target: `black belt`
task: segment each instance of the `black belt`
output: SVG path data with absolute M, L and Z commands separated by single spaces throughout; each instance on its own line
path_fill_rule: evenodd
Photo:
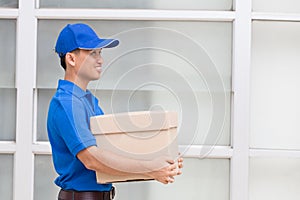
M 58 196 L 58 200 L 111 200 L 113 199 L 115 195 L 115 190 L 113 186 L 112 189 L 109 191 L 105 191 L 101 192 L 97 191 L 81 191 L 65 190 L 61 189 Z

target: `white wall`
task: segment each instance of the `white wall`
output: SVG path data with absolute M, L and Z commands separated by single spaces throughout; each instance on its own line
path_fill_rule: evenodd
M 298 118 L 300 113 L 299 100 L 299 58 L 298 53 L 300 44 L 299 7 L 295 0 L 283 1 L 259 0 L 183 1 L 174 1 L 170 4 L 162 1 L 140 2 L 132 0 L 122 4 L 118 1 L 104 1 L 102 5 L 95 1 L 58 1 L 42 0 L 37 2 L 0 0 L 0 41 L 4 48 L 0 48 L 0 109 L 2 113 L 0 123 L 0 178 L 0 199 L 36 199 L 56 199 L 58 189 L 53 182 L 56 176 L 51 159 L 51 151 L 45 127 L 48 102 L 55 90 L 57 78 L 62 78 L 63 73 L 53 49 L 57 35 L 62 27 L 67 23 L 84 22 L 89 23 L 103 37 L 118 37 L 122 43 L 117 49 L 105 51 L 103 55 L 106 63 L 101 81 L 90 84 L 90 88 L 100 100 L 101 105 L 106 113 L 138 110 L 159 109 L 177 110 L 180 115 L 179 144 L 185 159 L 185 166 L 183 176 L 177 178 L 176 183 L 166 186 L 154 182 L 117 184 L 117 199 L 166 199 L 193 198 L 219 200 L 238 200 L 283 199 L 299 199 L 299 193 L 296 189 L 300 154 L 298 151 L 300 146 Z

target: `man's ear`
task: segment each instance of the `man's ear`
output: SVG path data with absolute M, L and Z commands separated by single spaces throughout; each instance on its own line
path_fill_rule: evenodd
M 65 59 L 66 64 L 71 66 L 74 67 L 75 65 L 76 57 L 74 53 L 70 53 L 70 52 L 66 54 Z

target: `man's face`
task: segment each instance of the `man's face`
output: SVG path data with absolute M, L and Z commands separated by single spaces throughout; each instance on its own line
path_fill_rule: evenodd
M 100 74 L 101 74 L 103 60 L 101 54 L 102 49 L 86 50 L 80 49 L 76 56 L 77 58 L 76 57 L 75 70 L 76 68 L 78 78 L 82 80 L 87 81 L 97 80 L 100 78 Z

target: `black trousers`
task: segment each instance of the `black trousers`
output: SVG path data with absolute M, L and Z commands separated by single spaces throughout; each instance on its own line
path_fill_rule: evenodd
M 81 192 L 70 190 L 65 190 L 61 189 L 58 195 L 58 200 L 111 200 L 113 199 L 115 195 L 115 190 L 113 186 L 112 189 L 109 191 L 102 192 L 96 191 L 86 191 Z

